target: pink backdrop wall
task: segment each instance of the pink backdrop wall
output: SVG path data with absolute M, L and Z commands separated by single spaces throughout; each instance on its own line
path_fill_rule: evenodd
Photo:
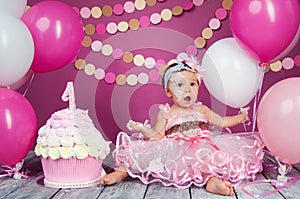
M 67 107 L 68 103 L 61 101 L 61 96 L 68 81 L 74 81 L 77 108 L 88 109 L 91 117 L 99 130 L 110 140 L 115 141 L 116 135 L 119 131 L 126 131 L 125 125 L 130 118 L 141 121 L 148 119 L 154 122 L 158 104 L 168 101 L 160 84 L 156 68 L 148 69 L 143 66 L 137 66 L 132 63 L 126 63 L 121 59 L 115 59 L 111 56 L 105 56 L 101 53 L 92 51 L 91 46 L 86 47 L 82 46 L 77 59 L 83 59 L 108 73 L 129 75 L 134 74 L 146 73 L 150 79 L 146 84 L 138 83 L 134 85 L 119 85 L 114 82 L 108 83 L 102 79 L 98 80 L 95 76 L 86 74 L 83 70 L 77 70 L 72 63 L 58 70 L 46 73 L 37 73 L 25 97 L 30 101 L 36 112 L 39 127 L 44 124 L 53 112 Z M 191 9 L 183 12 L 180 16 L 174 17 L 169 21 L 162 21 L 158 24 L 151 24 L 147 27 L 140 27 L 137 31 L 130 30 L 123 32 L 99 34 L 85 35 L 93 41 L 98 40 L 105 44 L 110 44 L 114 49 L 118 48 L 136 54 L 141 54 L 145 57 L 152 57 L 156 60 L 169 60 L 175 58 L 177 53 L 185 51 L 187 46 L 193 45 L 194 39 L 201 35 L 202 30 L 208 26 L 209 20 L 213 18 L 217 9 L 222 7 L 222 0 L 206 1 L 200 6 L 195 6 Z M 124 13 L 118 16 L 114 15 L 110 17 L 102 16 L 98 19 L 91 17 L 82 20 L 84 25 L 91 24 L 96 25 L 100 23 L 105 24 L 112 22 L 128 21 L 134 18 L 138 19 L 144 16 L 150 16 L 154 13 L 159 13 L 166 8 L 172 9 L 176 5 L 182 5 L 185 1 L 177 1 L 165 0 L 157 3 L 152 7 L 147 6 L 142 10 L 136 10 L 132 13 Z M 283 68 L 277 72 L 270 71 L 266 73 L 263 82 L 260 99 L 266 91 L 275 83 L 286 78 L 300 76 L 300 66 L 296 66 L 288 70 Z M 239 110 L 226 107 L 213 98 L 202 83 L 200 92 L 199 99 L 218 111 L 228 114 L 235 114 Z M 221 21 L 221 27 L 213 32 L 213 37 L 208 40 L 204 49 L 197 52 L 203 55 L 206 49 L 215 42 L 223 38 L 232 37 L 229 21 L 229 10 L 227 18 Z M 84 0 L 64 0 L 67 4 L 80 10 L 84 7 L 91 8 L 98 5 L 101 9 L 105 4 L 113 6 L 118 3 L 124 6 L 125 0 L 114 1 Z M 298 44 L 286 57 L 294 58 L 300 54 L 300 46 Z M 28 0 L 28 4 L 31 6 L 40 1 L 35 0 Z M 236 131 L 244 130 L 242 125 L 231 130 Z M 27 85 L 19 89 L 21 93 Z M 249 105 L 253 108 L 253 100 Z

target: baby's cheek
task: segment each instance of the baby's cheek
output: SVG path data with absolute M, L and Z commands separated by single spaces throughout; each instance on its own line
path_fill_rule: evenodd
M 176 90 L 174 93 L 175 95 L 178 100 L 182 100 L 184 97 L 184 92 L 180 90 Z

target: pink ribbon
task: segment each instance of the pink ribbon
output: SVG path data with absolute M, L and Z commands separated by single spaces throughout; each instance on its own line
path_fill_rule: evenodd
M 255 180 L 257 181 L 247 183 L 243 185 L 242 190 L 247 194 L 252 197 L 259 198 L 269 196 L 275 193 L 284 188 L 286 188 L 295 183 L 298 179 L 298 177 L 286 177 L 288 181 L 287 182 L 276 180 Z M 246 187 L 253 185 L 261 184 L 262 183 L 271 183 L 272 186 L 276 186 L 277 188 L 272 191 L 266 193 L 260 194 L 256 194 L 250 193 L 247 189 L 246 191 Z
M 211 142 L 211 137 L 208 132 L 210 131 L 204 131 L 201 133 L 199 133 L 192 137 L 188 137 L 184 135 L 185 136 L 178 136 L 178 134 L 172 134 L 165 136 L 169 138 L 174 138 L 176 140 L 183 140 L 187 142 L 193 143 L 206 142 L 216 149 L 217 150 L 221 150 L 218 147 L 218 146 Z
M 12 175 L 14 179 L 19 179 L 23 177 L 24 178 L 28 178 L 27 174 L 28 172 L 29 171 L 22 172 L 18 172 L 20 171 L 15 168 L 16 167 L 5 166 L 1 166 L 0 171 L 0 173 L 4 173 L 5 174 L 0 174 L 0 178 L 3 177 L 12 177 Z
M 266 158 L 272 162 L 268 164 L 263 165 L 267 168 L 274 170 L 278 169 L 281 166 L 285 166 L 283 167 L 287 168 L 284 173 L 276 178 L 278 179 L 276 180 L 267 179 L 265 180 L 258 180 L 244 184 L 242 188 L 243 191 L 247 194 L 252 197 L 260 198 L 261 197 L 265 197 L 273 194 L 284 188 L 288 188 L 288 187 L 296 182 L 299 178 L 297 177 L 286 177 L 285 174 L 289 172 L 291 169 L 291 165 L 285 164 L 281 164 L 277 159 L 277 163 L 280 165 L 276 165 L 276 161 L 271 158 L 274 158 L 270 152 L 266 150 L 264 150 L 265 154 L 266 154 L 265 157 Z M 277 187 L 277 188 L 272 191 L 262 194 L 253 194 L 246 190 L 246 187 L 253 185 L 261 184 L 262 183 L 271 183 L 272 186 Z M 282 179 L 284 180 L 279 180 Z

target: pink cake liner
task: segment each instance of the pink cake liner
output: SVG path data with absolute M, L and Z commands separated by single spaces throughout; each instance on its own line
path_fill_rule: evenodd
M 61 159 L 53 160 L 49 158 L 45 158 L 41 157 L 41 160 L 45 178 L 45 185 L 51 187 L 70 188 L 75 187 L 73 188 L 92 186 L 98 181 L 101 176 L 102 172 L 102 161 L 91 157 L 88 157 L 84 159 L 71 158 L 67 159 Z

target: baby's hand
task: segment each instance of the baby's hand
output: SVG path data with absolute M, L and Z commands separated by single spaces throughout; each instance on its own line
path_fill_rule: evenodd
M 127 126 L 127 128 L 131 131 L 142 131 L 142 130 L 144 126 L 142 123 L 133 121 L 131 120 L 129 120 L 126 126 Z
M 247 107 L 245 108 L 240 108 L 240 114 L 242 118 L 239 123 L 249 123 L 248 111 L 250 108 L 251 107 Z

